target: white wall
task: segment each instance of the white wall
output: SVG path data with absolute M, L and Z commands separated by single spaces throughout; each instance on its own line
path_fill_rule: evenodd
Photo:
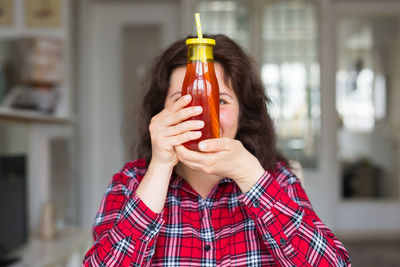
M 131 24 L 161 24 L 163 28 L 162 42 L 165 47 L 177 38 L 179 26 L 178 21 L 179 3 L 174 1 L 128 2 L 113 3 L 107 2 L 81 1 L 79 9 L 81 20 L 78 24 L 82 27 L 79 34 L 80 42 L 80 65 L 78 81 L 81 87 L 79 92 L 78 105 L 80 120 L 80 167 L 83 180 L 81 191 L 83 205 L 81 209 L 82 224 L 87 225 L 92 224 L 101 199 L 113 174 L 120 170 L 123 165 L 123 144 L 121 139 L 122 109 L 123 103 L 122 72 L 122 27 Z

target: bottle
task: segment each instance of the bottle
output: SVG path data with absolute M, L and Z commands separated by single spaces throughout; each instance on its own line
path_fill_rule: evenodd
M 41 221 L 40 230 L 41 236 L 43 239 L 50 240 L 54 238 L 56 234 L 55 219 L 55 211 L 53 203 L 50 201 L 46 201 L 42 204 L 41 211 Z
M 220 137 L 219 114 L 219 87 L 214 68 L 213 49 L 216 40 L 207 38 L 192 38 L 186 40 L 186 44 L 188 47 L 186 75 L 183 82 L 182 91 L 182 95 L 188 94 L 192 95 L 192 102 L 187 106 L 202 106 L 203 110 L 202 114 L 190 118 L 190 120 L 200 120 L 204 121 L 205 125 L 201 130 L 202 133 L 201 138 L 184 143 L 185 147 L 192 150 L 199 151 L 198 146 L 198 142 L 208 139 Z

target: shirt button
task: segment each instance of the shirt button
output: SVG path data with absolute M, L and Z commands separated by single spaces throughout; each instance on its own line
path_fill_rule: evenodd
M 258 208 L 260 205 L 259 200 L 258 202 L 257 200 L 253 202 L 253 207 Z
M 154 224 L 150 224 L 152 225 L 148 225 L 150 226 L 148 227 L 150 231 L 151 231 L 155 230 L 156 226 Z
M 283 238 L 280 239 L 280 244 L 282 245 L 286 245 L 286 240 Z
M 205 245 L 204 248 L 205 251 L 209 251 L 211 248 L 211 246 L 209 245 Z

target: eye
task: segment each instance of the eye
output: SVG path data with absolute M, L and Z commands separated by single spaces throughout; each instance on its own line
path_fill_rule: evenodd
M 219 101 L 220 105 L 228 104 L 227 103 L 227 101 L 223 100 L 225 99 L 220 99 L 220 103 Z

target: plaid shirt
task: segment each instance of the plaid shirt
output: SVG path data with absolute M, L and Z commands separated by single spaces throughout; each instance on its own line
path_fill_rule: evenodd
M 266 172 L 247 193 L 242 193 L 234 181 L 225 177 L 213 189 L 206 199 L 202 199 L 189 185 L 185 180 L 175 174 L 171 178 L 168 193 L 163 211 L 157 214 L 150 210 L 134 192 L 146 172 L 146 161 L 141 159 L 126 164 L 124 168 L 114 176 L 103 199 L 93 227 L 93 231 L 95 243 L 85 256 L 82 266 L 350 266 L 349 256 L 342 244 L 322 222 L 315 213 L 298 179 L 283 164 L 278 163 L 274 171 Z

